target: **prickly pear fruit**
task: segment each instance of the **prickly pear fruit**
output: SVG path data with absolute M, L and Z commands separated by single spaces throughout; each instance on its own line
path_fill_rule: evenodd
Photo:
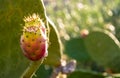
M 90 32 L 86 29 L 82 29 L 80 32 L 80 36 L 83 38 L 85 38 L 89 33 Z
M 46 28 L 44 24 L 41 19 L 40 19 L 38 15 L 34 14 L 31 16 L 25 17 L 24 19 L 25 25 L 23 29 L 23 34 L 21 35 L 20 44 L 22 45 L 20 45 L 24 55 L 29 59 L 33 61 L 36 61 L 43 58 L 47 56 L 47 47 L 48 49 L 47 39 Z

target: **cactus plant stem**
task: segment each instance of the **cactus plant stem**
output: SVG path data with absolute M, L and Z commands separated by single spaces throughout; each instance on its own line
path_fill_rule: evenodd
M 23 78 L 32 78 L 32 77 L 37 70 L 43 62 L 44 58 L 38 61 L 32 61 L 28 67 L 24 72 L 22 76 L 20 77 Z

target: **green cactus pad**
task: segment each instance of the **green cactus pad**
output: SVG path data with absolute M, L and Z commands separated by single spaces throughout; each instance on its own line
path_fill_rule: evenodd
M 24 16 L 28 16 L 29 14 L 38 13 L 44 22 L 46 23 L 47 20 L 46 19 L 45 9 L 43 5 L 42 0 L 11 0 L 0 0 L 0 69 L 1 67 L 0 74 L 0 78 L 19 78 L 22 74 L 25 69 L 26 69 L 29 64 L 29 62 L 24 56 L 21 51 L 20 46 L 20 36 L 22 33 L 23 20 Z M 52 58 L 53 60 L 57 58 Z M 55 47 L 52 48 L 56 49 Z M 58 57 L 60 58 L 59 55 Z M 54 27 L 53 30 L 54 31 Z M 56 32 L 52 32 L 54 33 Z
M 84 45 L 84 40 L 81 38 L 73 38 L 71 39 L 67 41 L 66 40 L 65 47 L 65 54 L 66 54 L 70 57 L 74 59 L 75 59 L 80 62 L 84 62 L 89 60 L 90 62 L 91 58 L 89 56 L 89 54 L 88 54 Z
M 67 78 L 104 78 L 106 77 L 101 74 L 96 73 L 92 72 L 80 71 L 76 71 L 74 72 L 70 74 L 69 74 Z
M 52 20 L 51 22 L 49 18 L 48 21 L 48 23 L 50 28 L 49 39 L 49 44 L 48 53 L 48 57 L 47 57 L 45 61 L 44 59 L 44 63 L 52 66 L 56 66 L 60 65 L 61 56 L 62 54 L 61 43 L 57 30 L 55 26 L 52 22 Z
M 108 68 L 110 68 L 117 72 L 120 71 L 120 44 L 118 40 L 116 39 L 114 35 L 109 32 L 105 31 L 94 31 L 92 32 L 84 39 L 86 48 L 88 52 L 93 59 L 94 60 L 97 62 L 98 62 L 98 64 L 102 65 Z

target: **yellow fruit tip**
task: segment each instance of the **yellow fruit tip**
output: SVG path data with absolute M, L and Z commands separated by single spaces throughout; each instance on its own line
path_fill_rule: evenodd
M 28 22 L 33 21 L 37 19 L 39 22 L 40 20 L 40 18 L 38 14 L 34 13 L 33 14 L 26 17 L 25 16 L 23 20 L 26 22 Z

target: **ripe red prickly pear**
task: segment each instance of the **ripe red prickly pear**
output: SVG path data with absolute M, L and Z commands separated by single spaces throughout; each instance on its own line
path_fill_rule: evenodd
M 25 25 L 23 29 L 23 34 L 21 35 L 20 44 L 22 45 L 20 45 L 22 49 L 24 55 L 29 59 L 33 61 L 36 61 L 43 58 L 47 56 L 47 47 L 48 49 L 47 39 L 46 28 L 44 24 L 41 19 L 40 19 L 38 15 L 34 14 L 32 16 L 26 17 L 24 19 Z

